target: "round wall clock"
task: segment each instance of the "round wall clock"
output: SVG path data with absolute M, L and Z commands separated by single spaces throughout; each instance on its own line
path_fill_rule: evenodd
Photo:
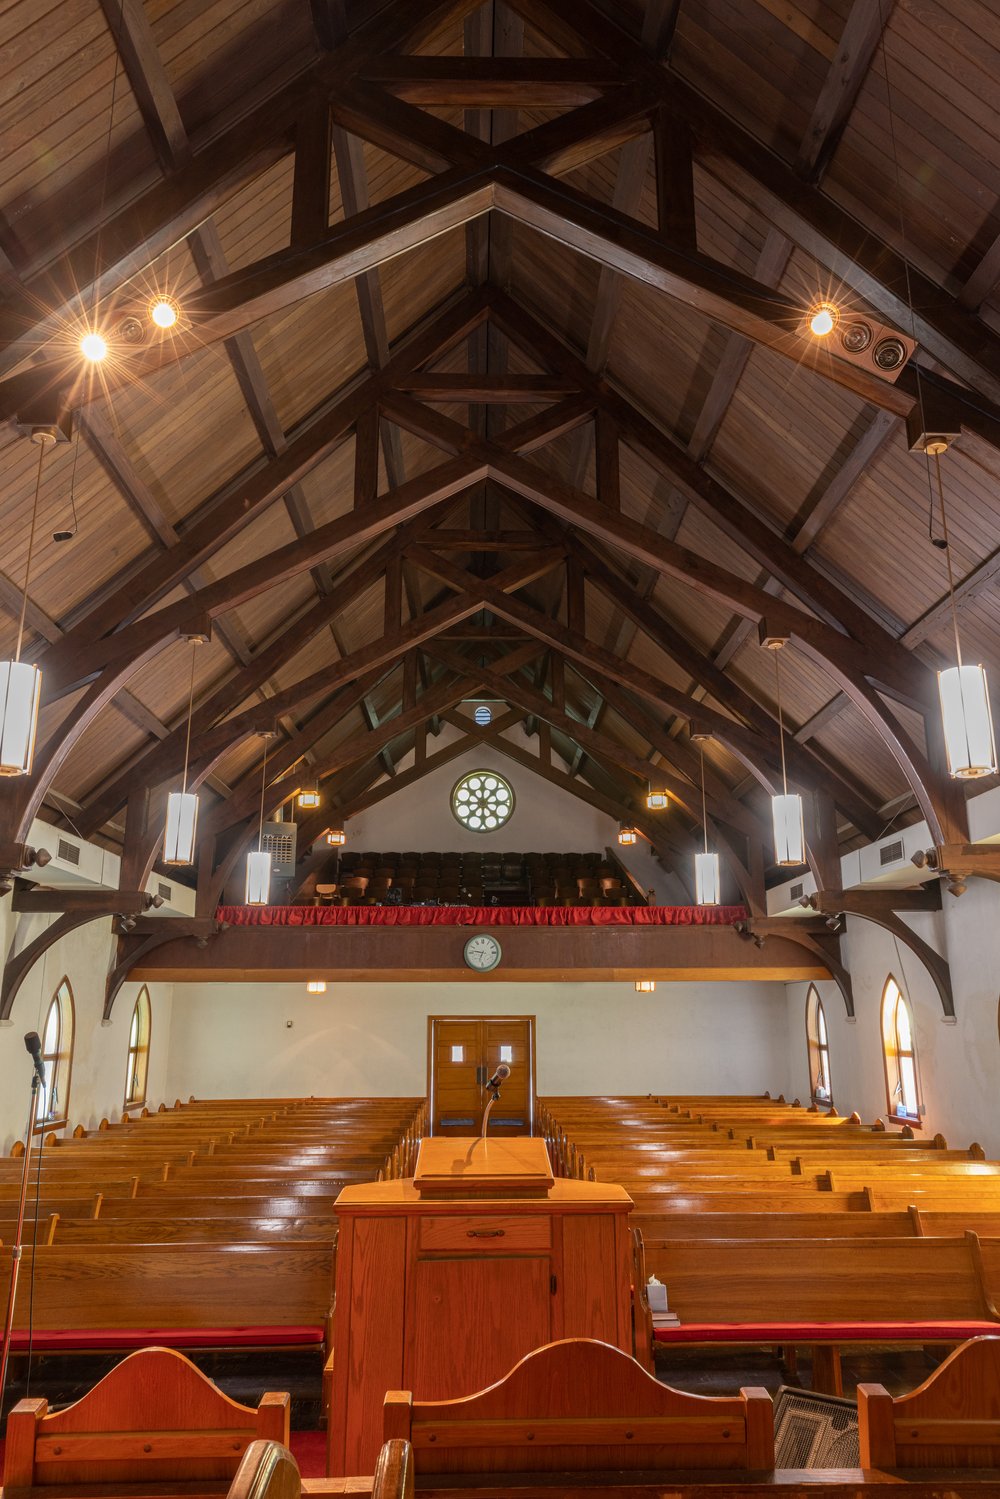
M 468 967 L 478 972 L 487 972 L 496 968 L 501 961 L 502 951 L 500 943 L 494 936 L 487 934 L 477 934 L 467 939 L 464 949 L 464 959 Z

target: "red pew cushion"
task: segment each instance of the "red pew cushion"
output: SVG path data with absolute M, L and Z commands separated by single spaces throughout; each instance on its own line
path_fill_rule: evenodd
M 918 1321 L 884 1322 L 846 1321 L 834 1322 L 793 1322 L 727 1323 L 684 1323 L 680 1325 L 654 1329 L 654 1339 L 669 1343 L 704 1342 L 757 1342 L 768 1343 L 832 1341 L 962 1341 L 970 1337 L 1000 1332 L 1000 1323 L 985 1321 Z
M 323 1343 L 324 1327 L 311 1325 L 252 1325 L 234 1327 L 53 1330 L 35 1330 L 31 1340 L 32 1350 L 39 1352 L 56 1352 L 62 1349 L 131 1350 L 153 1345 L 176 1349 L 210 1347 L 297 1346 Z M 13 1352 L 28 1351 L 29 1339 L 26 1329 L 12 1333 L 11 1348 Z

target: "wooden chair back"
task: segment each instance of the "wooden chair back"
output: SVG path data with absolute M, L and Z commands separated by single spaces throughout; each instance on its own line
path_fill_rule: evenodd
M 860 1461 L 862 1468 L 924 1468 L 943 1469 L 1000 1467 L 1000 1337 L 974 1338 L 957 1348 L 919 1388 L 894 1400 L 881 1384 L 859 1384 L 857 1389 L 859 1425 Z
M 246 1451 L 225 1499 L 301 1499 L 301 1476 L 294 1456 L 284 1445 L 273 1441 L 258 1440 L 251 1443 Z
M 122 1361 L 78 1402 L 51 1414 L 44 1398 L 21 1399 L 8 1416 L 3 1479 L 3 1493 L 61 1485 L 225 1481 L 232 1479 L 248 1446 L 257 1438 L 288 1444 L 290 1428 L 290 1396 L 282 1393 L 265 1393 L 256 1410 L 229 1399 L 184 1356 L 167 1348 L 143 1348 Z
M 735 1397 L 710 1397 L 686 1394 L 661 1384 L 621 1350 L 593 1339 L 566 1339 L 540 1347 L 520 1361 L 504 1379 L 473 1396 L 447 1401 L 415 1401 L 410 1392 L 388 1391 L 384 1408 L 384 1440 L 400 1438 L 412 1444 L 416 1474 L 708 1469 L 715 1470 L 757 1470 L 773 1468 L 773 1420 L 771 1399 L 765 1389 L 745 1388 Z

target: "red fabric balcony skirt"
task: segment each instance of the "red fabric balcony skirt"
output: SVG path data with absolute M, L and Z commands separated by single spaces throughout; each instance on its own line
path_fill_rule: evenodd
M 414 926 L 418 925 L 491 926 L 647 926 L 730 925 L 747 917 L 743 906 L 595 907 L 570 907 L 376 906 L 353 907 L 293 906 L 219 906 L 216 919 L 231 926 Z

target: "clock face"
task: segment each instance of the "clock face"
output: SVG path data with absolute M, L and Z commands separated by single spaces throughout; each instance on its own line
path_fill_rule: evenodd
M 499 964 L 502 954 L 501 945 L 495 937 L 483 933 L 467 939 L 464 950 L 465 963 L 472 969 L 483 972 L 492 970 Z

